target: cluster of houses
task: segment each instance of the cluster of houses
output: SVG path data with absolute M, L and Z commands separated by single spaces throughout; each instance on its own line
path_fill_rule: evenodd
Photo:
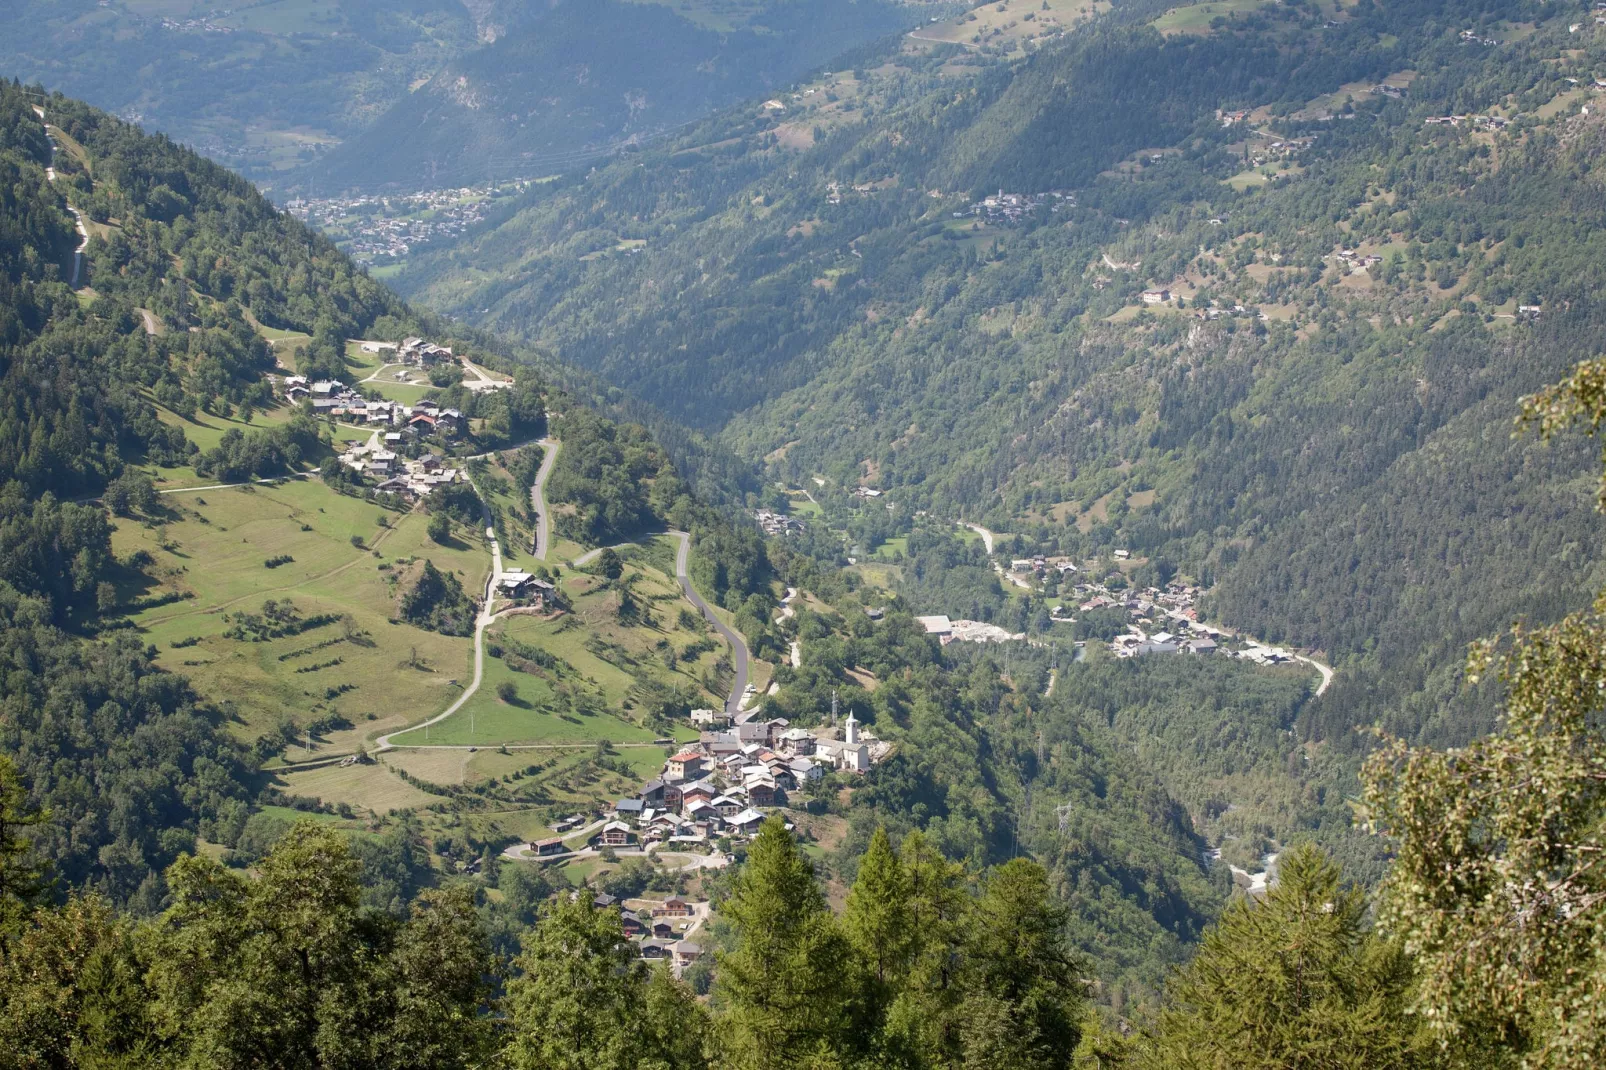
M 761 509 L 754 512 L 755 519 L 766 536 L 779 537 L 803 532 L 807 527 L 801 519 L 767 510 Z
M 1070 191 L 1056 190 L 1035 194 L 1008 193 L 1001 189 L 995 194 L 970 204 L 967 210 L 954 212 L 953 217 L 960 218 L 969 215 L 984 219 L 991 223 L 1017 223 L 1045 204 L 1049 204 L 1051 212 L 1058 212 L 1062 206 L 1074 207 L 1076 203 L 1074 195 Z
M 352 444 L 339 457 L 341 463 L 366 476 L 371 476 L 379 480 L 376 490 L 400 495 L 410 500 L 422 499 L 439 487 L 466 480 L 466 475 L 459 469 L 449 466 L 437 455 L 428 452 L 418 459 L 405 459 L 397 451 L 402 445 L 400 431 L 384 434 L 382 441 L 375 443 L 365 442 Z
M 450 438 L 467 432 L 467 420 L 458 409 L 442 407 L 434 401 L 423 400 L 411 405 L 383 399 L 370 399 L 338 380 L 309 381 L 306 376 L 290 375 L 282 379 L 281 388 L 284 397 L 291 405 L 309 401 L 317 415 L 359 423 L 376 429 L 395 428 L 419 438 Z
M 755 835 L 765 819 L 765 809 L 785 804 L 788 792 L 822 778 L 829 771 L 865 772 L 889 752 L 889 745 L 869 734 L 851 712 L 839 731 L 829 727 L 813 730 L 792 727 L 786 718 L 763 719 L 757 712 L 738 713 L 729 723 L 722 711 L 693 710 L 693 723 L 707 727 L 698 740 L 669 757 L 659 775 L 646 782 L 634 796 L 616 801 L 607 821 L 592 838 L 593 846 L 615 848 L 704 844 L 721 837 L 743 838 Z M 559 838 L 531 843 L 531 852 L 538 858 L 566 853 L 568 849 Z
M 431 343 L 420 337 L 409 337 L 399 343 L 372 341 L 362 341 L 359 346 L 364 353 L 375 354 L 392 354 L 396 359 L 392 363 L 405 363 L 424 369 L 440 364 L 453 362 L 456 358 L 451 348 Z
M 663 901 L 637 900 L 635 908 L 611 895 L 602 892 L 593 898 L 593 906 L 598 910 L 618 909 L 625 937 L 636 945 L 639 957 L 652 961 L 669 961 L 675 976 L 703 956 L 704 952 L 700 945 L 685 938 L 697 928 L 697 909 L 702 903 L 695 904 L 678 896 L 671 896 Z
M 844 193 L 850 191 L 855 194 L 866 195 L 874 194 L 879 187 L 877 183 L 862 183 L 845 187 L 841 184 L 833 181 L 827 185 L 827 200 L 830 205 L 838 205 L 842 203 Z
M 1457 127 L 1466 122 L 1476 128 L 1499 130 L 1504 129 L 1508 124 L 1508 120 L 1498 116 L 1476 115 L 1448 115 L 1430 117 L 1424 120 L 1426 125 L 1440 125 Z
M 1246 317 L 1257 318 L 1263 321 L 1269 318 L 1263 311 L 1257 308 L 1249 308 L 1240 304 L 1235 304 L 1229 307 L 1213 307 L 1196 310 L 1195 314 L 1197 318 L 1213 321 L 1226 318 Z
M 1282 159 L 1296 155 L 1311 146 L 1316 139 L 1316 135 L 1307 135 L 1302 137 L 1274 140 L 1258 148 L 1250 157 L 1254 166 L 1260 166 L 1274 159 Z
M 1382 257 L 1375 254 L 1362 254 L 1354 250 L 1340 249 L 1332 258 L 1337 260 L 1347 269 L 1349 274 L 1363 274 L 1371 267 L 1382 262 Z
M 525 185 L 522 180 L 499 188 L 494 186 L 431 190 L 414 194 L 311 199 L 293 199 L 286 204 L 286 210 L 295 217 L 325 231 L 340 235 L 340 247 L 363 265 L 406 256 L 418 245 L 455 236 L 484 219 L 501 194 L 511 193 Z
M 455 357 L 451 348 L 437 345 L 418 337 L 408 337 L 402 342 L 397 353 L 400 361 L 424 368 L 454 361 Z
M 1199 621 L 1196 600 L 1202 589 L 1190 585 L 1172 584 L 1165 589 L 1150 588 L 1142 592 L 1111 592 L 1101 584 L 1081 584 L 1076 588 L 1078 595 L 1086 599 L 1078 606 L 1083 613 L 1114 608 L 1127 610 L 1133 617 L 1129 632 L 1111 641 L 1110 648 L 1117 658 L 1170 653 L 1207 654 L 1217 653 L 1226 637 L 1222 632 Z M 1053 614 L 1058 619 L 1067 619 L 1061 610 Z
M 1056 572 L 1061 578 L 1074 577 L 1081 570 L 1067 557 L 1058 557 L 1050 558 L 1044 555 L 1037 555 L 1031 558 L 1013 559 L 1010 564 L 1010 572 L 1031 575 L 1044 579 L 1050 571 Z

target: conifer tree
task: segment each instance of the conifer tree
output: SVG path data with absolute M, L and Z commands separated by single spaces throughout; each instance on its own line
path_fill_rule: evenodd
M 745 1070 L 763 1070 L 831 1058 L 846 1046 L 850 993 L 844 983 L 851 960 L 847 945 L 814 879 L 812 866 L 778 816 L 767 819 L 751 846 L 733 895 L 721 911 L 735 924 L 739 941 L 734 952 L 719 955 L 715 990 L 724 1008 L 722 1025 L 728 1065 Z
M 1306 1068 L 1312 1070 L 1386 1070 L 1424 1065 L 1412 1042 L 1414 1031 L 1403 1012 L 1411 974 L 1399 948 L 1379 939 L 1364 926 L 1365 898 L 1360 889 L 1342 887 L 1340 869 L 1317 848 L 1305 843 L 1283 852 L 1277 881 L 1261 901 L 1241 897 L 1229 905 L 1217 925 L 1207 932 L 1196 957 L 1172 982 L 1148 1066 L 1186 1070 Z
M 972 905 L 963 866 L 946 859 L 917 829 L 904 836 L 899 857 L 906 887 L 909 941 L 906 972 L 902 986 L 885 1013 L 878 1042 L 881 1056 L 889 1065 L 916 1067 L 950 1065 L 958 1059 L 959 1029 L 956 1011 L 964 993 L 961 970 L 967 918 Z
M 914 946 L 909 880 L 901 862 L 894 852 L 884 827 L 877 828 L 859 864 L 858 873 L 847 900 L 843 921 L 844 931 L 860 960 L 865 976 L 865 995 L 868 1013 L 877 1020 L 903 987 L 908 975 L 910 954 Z
M 28 805 L 27 791 L 10 756 L 0 754 L 0 962 L 6 957 L 10 941 L 22 928 L 30 911 L 42 894 L 45 870 L 33 857 L 33 846 L 28 833 L 30 828 L 42 822 L 45 815 Z
M 966 949 L 966 995 L 960 1009 L 964 1065 L 982 1070 L 1045 1070 L 1067 1066 L 1079 1041 L 1083 983 L 1077 965 L 1066 945 L 1067 910 L 1053 902 L 1045 871 L 1034 861 L 1015 857 L 993 871 L 969 921 L 970 935 Z

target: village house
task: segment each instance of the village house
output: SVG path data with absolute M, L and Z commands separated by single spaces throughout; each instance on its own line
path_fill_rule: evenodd
M 688 902 L 677 896 L 672 896 L 653 909 L 652 913 L 654 917 L 693 917 L 693 909 Z
M 764 821 L 764 815 L 756 809 L 749 808 L 733 815 L 726 820 L 732 830 L 742 835 L 750 836 L 756 834 Z
M 825 772 L 818 764 L 807 758 L 798 758 L 789 763 L 788 769 L 796 783 L 801 785 L 821 779 Z
M 531 842 L 530 849 L 537 857 L 546 857 L 566 853 L 568 849 L 560 836 Z
M 695 779 L 702 774 L 704 757 L 701 753 L 688 749 L 680 752 L 670 758 L 666 763 L 666 771 L 668 776 L 675 779 L 686 780 Z
M 1171 292 L 1167 289 L 1144 290 L 1140 296 L 1143 305 L 1158 305 L 1168 302 L 1171 298 Z
M 508 570 L 501 575 L 498 582 L 499 593 L 511 599 L 521 599 L 534 596 L 547 596 L 555 590 L 553 585 L 521 570 Z
M 613 820 L 604 825 L 599 835 L 599 841 L 602 846 L 609 847 L 622 847 L 629 846 L 634 840 L 634 834 L 628 824 L 621 820 Z M 636 803 L 638 810 L 640 805 L 639 800 L 629 800 Z
M 690 718 L 692 724 L 712 726 L 717 725 L 725 725 L 729 723 L 729 717 L 723 710 L 717 711 L 710 709 L 695 709 L 691 711 Z

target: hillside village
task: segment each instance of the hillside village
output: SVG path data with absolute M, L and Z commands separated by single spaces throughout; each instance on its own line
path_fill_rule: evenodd
M 635 794 L 616 800 L 607 811 L 596 815 L 575 814 L 551 825 L 554 835 L 508 849 L 508 858 L 537 861 L 563 860 L 581 854 L 643 854 L 661 851 L 693 854 L 692 868 L 721 868 L 730 862 L 730 848 L 750 841 L 773 811 L 791 804 L 791 793 L 809 789 L 830 773 L 864 774 L 890 754 L 892 745 L 875 737 L 851 711 L 838 728 L 834 710 L 830 723 L 813 729 L 793 727 L 787 718 L 764 718 L 760 711 L 744 711 L 732 717 L 720 710 L 692 710 L 691 721 L 705 730 L 666 760 L 658 774 L 642 784 Z M 703 955 L 703 947 L 689 939 L 708 916 L 710 904 L 671 897 L 661 902 L 647 900 L 620 902 L 610 895 L 598 895 L 594 906 L 621 909 L 624 931 L 645 960 L 667 960 L 676 975 Z
M 786 717 L 765 719 L 759 711 L 741 712 L 731 718 L 719 710 L 693 710 L 692 722 L 707 729 L 665 761 L 658 775 L 644 782 L 635 795 L 615 801 L 608 819 L 588 842 L 596 849 L 658 846 L 702 847 L 721 839 L 741 840 L 756 833 L 770 809 L 788 804 L 789 794 L 820 781 L 829 772 L 864 774 L 889 754 L 892 747 L 869 732 L 851 711 L 838 728 L 834 723 L 811 729 L 792 726 Z M 530 856 L 553 857 L 570 851 L 561 836 L 530 843 Z M 572 818 L 554 829 L 562 834 L 581 822 Z

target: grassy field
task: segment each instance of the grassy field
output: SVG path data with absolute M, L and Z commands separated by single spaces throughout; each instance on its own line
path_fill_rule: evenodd
M 908 555 L 908 536 L 899 536 L 885 541 L 877 547 L 871 557 L 876 560 L 892 561 L 896 555 Z
M 155 587 L 130 582 L 118 592 L 124 603 L 166 594 L 187 594 L 186 600 L 142 610 L 133 617 L 164 667 L 185 673 L 206 698 L 232 704 L 240 734 L 251 739 L 286 715 L 302 724 L 331 715 L 346 717 L 353 728 L 330 732 L 311 747 L 291 747 L 287 760 L 353 749 L 362 737 L 422 719 L 445 705 L 456 691 L 449 682 L 469 677 L 471 640 L 446 637 L 393 620 L 404 577 L 422 566 L 413 561 L 427 556 L 440 568 L 456 571 L 467 590 L 480 590 L 490 561 L 479 545 L 440 546 L 428 540 L 424 515 L 388 513 L 371 504 L 338 495 L 314 479 L 278 485 L 163 496 L 166 515 L 149 523 L 120 520 L 112 542 L 120 557 L 142 550 L 152 556 Z M 291 600 L 303 618 L 337 614 L 342 620 L 262 643 L 225 636 L 235 625 L 224 614 L 259 613 L 266 599 Z M 285 554 L 293 560 L 270 570 L 263 562 Z
M 1151 24 L 1163 34 L 1202 34 L 1210 32 L 1212 20 L 1218 17 L 1230 19 L 1233 15 L 1251 12 L 1272 0 L 1211 0 L 1211 2 L 1175 8 L 1166 12 Z
M 1109 8 L 1109 3 L 1099 0 L 1005 0 L 975 7 L 970 11 L 953 19 L 920 27 L 909 35 L 914 41 L 968 45 L 997 44 L 1006 41 L 1017 43 L 1037 38 L 1052 37 Z
M 646 548 L 627 557 L 626 577 L 634 577 L 633 598 L 646 608 L 653 624 L 620 618 L 621 595 L 586 573 L 568 573 L 558 581 L 571 601 L 573 612 L 552 619 L 536 616 L 504 616 L 488 634 L 488 643 L 535 648 L 557 659 L 559 668 L 516 672 L 504 659 L 487 656 L 481 689 L 451 718 L 427 730 L 427 743 L 494 747 L 501 743 L 582 743 L 605 740 L 617 743 L 644 743 L 659 738 L 662 732 L 641 723 L 638 685 L 677 687 L 695 694 L 698 702 L 714 703 L 720 700 L 702 687 L 703 677 L 724 652 L 724 646 L 668 667 L 663 651 L 683 652 L 698 639 L 701 631 L 682 627 L 678 610 L 688 608 L 675 581 L 647 563 L 656 548 Z M 425 744 L 425 730 L 419 729 L 395 737 L 399 746 Z M 503 701 L 497 691 L 504 682 L 517 689 L 513 702 Z M 689 727 L 678 732 L 682 738 L 695 738 Z
M 824 509 L 818 503 L 801 491 L 793 490 L 788 490 L 788 513 L 809 520 L 823 517 Z
M 277 779 L 279 787 L 292 794 L 315 797 L 332 804 L 346 803 L 354 808 L 371 810 L 381 815 L 404 809 L 413 809 L 444 801 L 445 797 L 423 791 L 406 782 L 383 764 L 360 764 L 342 768 L 337 765 L 306 771 L 281 774 Z
M 182 428 L 188 440 L 204 451 L 214 448 L 229 430 L 239 430 L 244 433 L 257 429 L 279 425 L 287 422 L 293 412 L 287 405 L 254 413 L 249 423 L 239 418 L 238 414 L 227 417 L 197 411 L 193 418 L 185 418 L 156 403 L 157 417 L 165 424 Z
M 362 384 L 365 390 L 371 390 L 388 400 L 411 405 L 420 401 L 435 388 L 427 382 L 420 384 L 401 384 L 380 379 Z

